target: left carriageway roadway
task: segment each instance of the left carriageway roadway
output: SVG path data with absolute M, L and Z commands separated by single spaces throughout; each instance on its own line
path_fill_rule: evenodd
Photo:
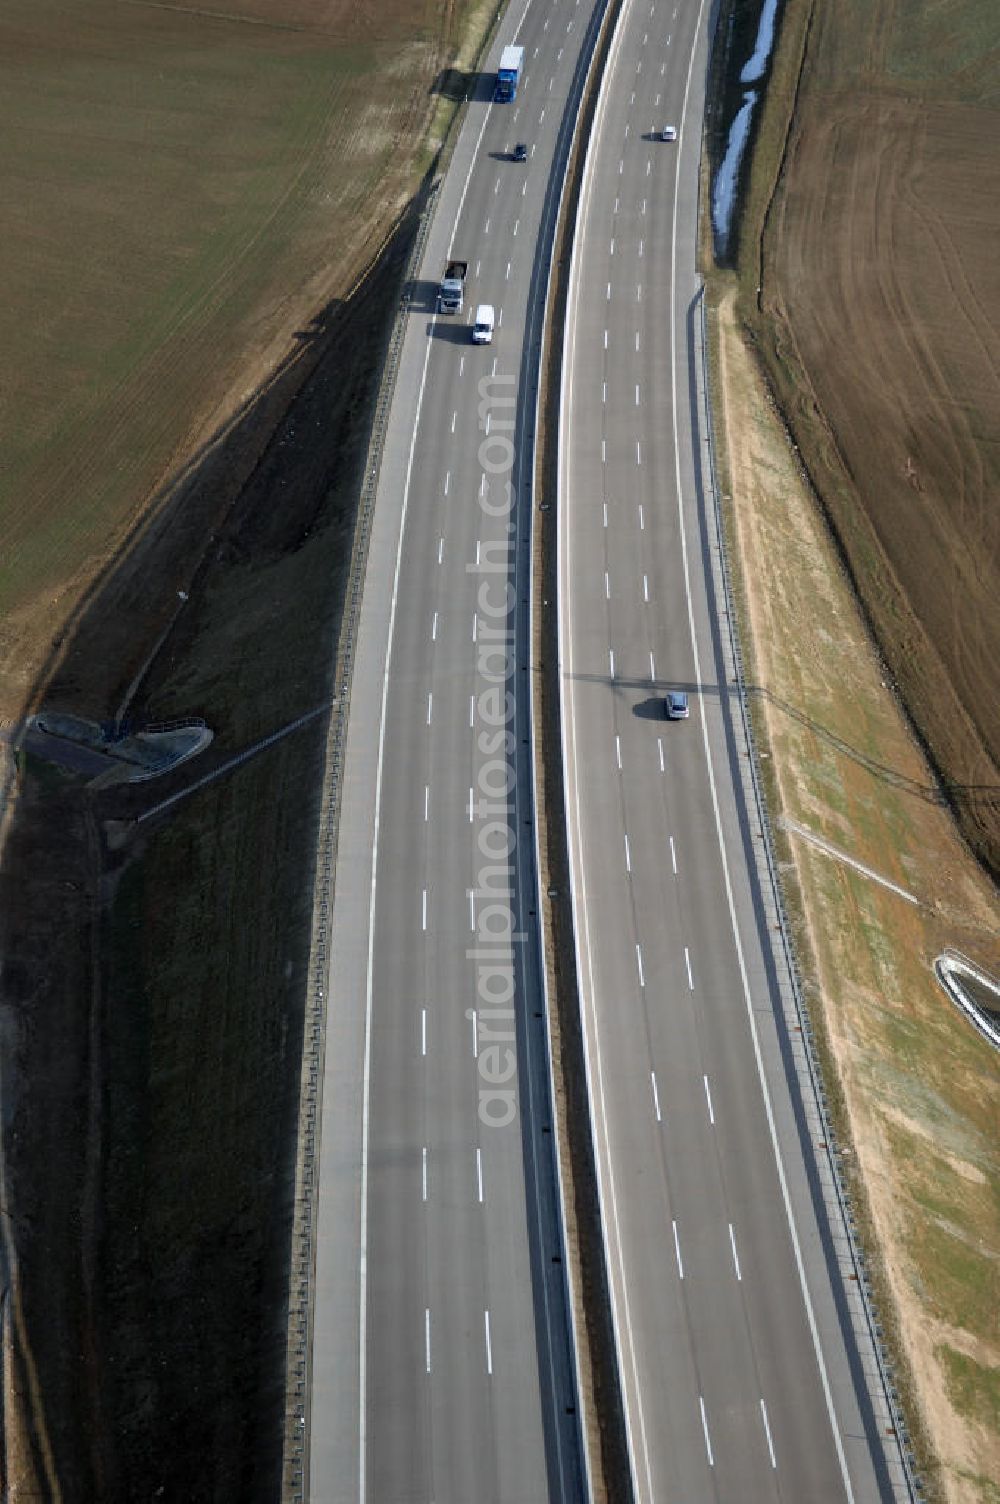
M 553 164 L 572 122 L 581 56 L 591 44 L 600 5 L 574 0 L 520 0 L 502 20 L 486 71 L 509 41 L 525 46 L 525 71 L 513 105 L 472 100 L 436 208 L 406 333 L 382 461 L 354 671 L 337 861 L 324 1079 L 309 1441 L 309 1497 L 317 1504 L 540 1504 L 586 1497 L 552 1143 L 535 900 L 525 641 L 530 500 L 526 468 L 534 401 L 528 353 L 537 346 L 545 277 L 538 246 L 550 227 L 556 194 Z M 436 316 L 432 294 L 449 255 L 469 262 L 463 314 Z M 496 309 L 495 343 L 473 347 L 469 324 L 480 301 Z M 518 140 L 528 143 L 527 163 L 509 160 Z

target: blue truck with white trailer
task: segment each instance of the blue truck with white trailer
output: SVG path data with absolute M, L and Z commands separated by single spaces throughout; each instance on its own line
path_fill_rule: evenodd
M 498 70 L 495 92 L 496 102 L 511 102 L 515 99 L 524 57 L 524 48 L 519 46 L 506 46 L 502 53 Z

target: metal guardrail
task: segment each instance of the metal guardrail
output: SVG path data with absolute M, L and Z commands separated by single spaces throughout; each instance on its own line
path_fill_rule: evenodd
M 735 599 L 720 501 L 715 435 L 711 410 L 704 284 L 699 297 L 702 377 L 705 396 L 704 415 L 720 574 L 725 600 L 727 633 L 737 682 L 737 696 L 756 811 L 778 925 L 786 972 L 790 983 L 816 1110 L 823 1127 L 827 1162 L 856 1279 L 869 1337 L 879 1372 L 883 1396 L 891 1420 L 909 1499 L 915 1503 L 925 1498 L 920 1478 L 916 1473 L 908 1433 L 891 1377 L 892 1367 L 881 1340 L 882 1327 L 875 1314 L 872 1287 L 863 1250 L 858 1241 L 855 1220 L 839 1163 L 841 1151 L 837 1148 L 811 1022 L 804 999 L 801 976 L 790 931 L 786 903 L 770 817 L 763 790 L 758 751 L 748 706 L 747 685 L 742 649 L 736 625 Z
M 330 959 L 330 930 L 337 848 L 337 828 L 355 650 L 374 509 L 387 427 L 410 310 L 410 293 L 405 290 L 393 325 L 373 417 L 338 648 L 335 699 L 329 730 L 318 847 L 313 933 L 305 1014 L 300 1093 L 299 1127 L 289 1279 L 284 1432 L 282 1472 L 282 1504 L 305 1504 L 307 1497 L 312 1315 L 311 1296 L 315 1266 L 319 1138 L 325 1041 L 326 983 Z M 404 289 L 408 289 L 423 257 L 440 181 L 430 187 L 404 274 Z
M 534 685 L 528 696 L 531 779 L 530 808 L 533 833 L 533 857 L 539 968 L 544 1006 L 544 1032 L 550 1105 L 554 1121 L 558 1116 L 558 1091 L 553 1053 L 552 1020 L 557 1013 L 555 976 L 549 973 L 554 961 L 547 952 L 545 930 L 548 898 L 543 889 L 542 825 L 548 818 L 546 810 L 540 817 L 537 806 L 544 803 L 543 737 L 538 723 L 540 690 L 536 681 L 538 666 L 533 660 L 539 626 L 537 620 L 536 541 L 535 486 L 539 479 L 538 439 L 551 335 L 549 327 L 555 259 L 561 249 L 560 236 L 582 107 L 600 64 L 601 42 L 615 0 L 600 0 L 592 13 L 588 42 L 581 54 L 568 103 L 575 99 L 572 129 L 564 133 L 568 110 L 559 135 L 555 165 L 560 170 L 559 195 L 543 225 L 546 263 L 540 317 L 534 308 L 529 310 L 530 333 L 534 335 L 534 320 L 539 319 L 533 373 L 535 393 L 532 411 L 530 453 L 525 468 L 528 474 L 529 542 L 527 655 Z M 564 1290 L 571 1335 L 587 1504 L 595 1499 L 595 1480 L 601 1478 L 598 1445 L 599 1419 L 591 1414 L 584 1379 L 582 1354 L 589 1351 L 589 1339 L 581 1338 L 580 1323 L 585 1324 L 583 1282 L 567 1240 L 567 1182 L 573 1180 L 571 1165 L 565 1163 L 561 1133 L 554 1133 L 552 1150 L 555 1163 L 562 1241 Z M 562 228 L 569 244 L 575 233 L 575 223 Z

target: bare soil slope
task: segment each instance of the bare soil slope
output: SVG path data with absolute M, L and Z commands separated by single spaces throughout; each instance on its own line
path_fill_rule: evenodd
M 898 687 L 945 783 L 965 834 L 995 875 L 1000 869 L 1000 274 L 996 245 L 1000 218 L 1000 10 L 989 0 L 930 6 L 922 0 L 835 0 L 812 6 L 792 2 L 789 14 L 809 11 L 808 34 L 786 152 L 764 232 L 760 300 L 748 317 L 762 343 L 797 441 L 833 522 Z

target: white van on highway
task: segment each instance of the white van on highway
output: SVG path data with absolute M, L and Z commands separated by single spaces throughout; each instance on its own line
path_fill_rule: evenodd
M 495 321 L 493 305 L 484 304 L 477 307 L 472 332 L 472 342 L 478 344 L 488 344 L 492 342 Z

